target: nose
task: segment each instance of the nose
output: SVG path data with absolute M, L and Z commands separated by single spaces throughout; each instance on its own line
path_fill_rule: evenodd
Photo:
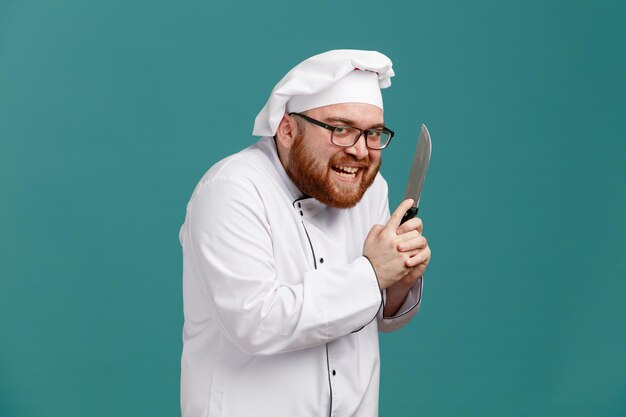
M 366 145 L 364 134 L 360 135 L 355 144 L 349 147 L 345 148 L 345 152 L 352 155 L 357 159 L 361 159 L 365 158 L 368 154 L 369 150 Z M 363 138 L 363 140 L 360 139 Z

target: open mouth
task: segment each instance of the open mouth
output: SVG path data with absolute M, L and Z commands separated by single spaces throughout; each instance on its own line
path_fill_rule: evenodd
M 356 178 L 358 172 L 359 172 L 360 168 L 338 165 L 337 166 L 333 166 L 332 168 L 335 173 L 341 177 L 348 179 L 352 179 Z

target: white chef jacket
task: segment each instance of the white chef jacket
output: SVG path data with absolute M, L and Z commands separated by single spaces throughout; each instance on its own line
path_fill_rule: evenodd
M 289 178 L 278 158 L 273 138 L 265 137 L 255 144 L 217 163 L 201 179 L 188 203 L 186 218 L 180 232 L 183 255 L 184 328 L 181 367 L 181 404 L 183 417 L 223 417 L 378 416 L 379 360 L 378 330 L 391 331 L 403 326 L 418 311 L 421 294 L 421 278 L 414 287 L 396 316 L 384 319 L 382 312 L 383 298 L 372 266 L 362 254 L 363 243 L 372 225 L 385 223 L 389 216 L 386 181 L 379 174 L 358 205 L 350 209 L 332 208 L 302 194 Z

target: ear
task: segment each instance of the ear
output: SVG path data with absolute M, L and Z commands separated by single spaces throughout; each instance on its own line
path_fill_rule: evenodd
M 277 144 L 284 149 L 288 150 L 291 148 L 298 133 L 297 129 L 298 129 L 297 125 L 295 121 L 292 117 L 285 113 L 277 129 L 276 136 Z

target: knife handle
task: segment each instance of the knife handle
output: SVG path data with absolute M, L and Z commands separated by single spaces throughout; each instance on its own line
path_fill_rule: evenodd
M 418 213 L 419 208 L 417 207 L 411 207 L 405 214 L 402 219 L 400 224 L 402 224 L 407 221 L 415 217 Z

